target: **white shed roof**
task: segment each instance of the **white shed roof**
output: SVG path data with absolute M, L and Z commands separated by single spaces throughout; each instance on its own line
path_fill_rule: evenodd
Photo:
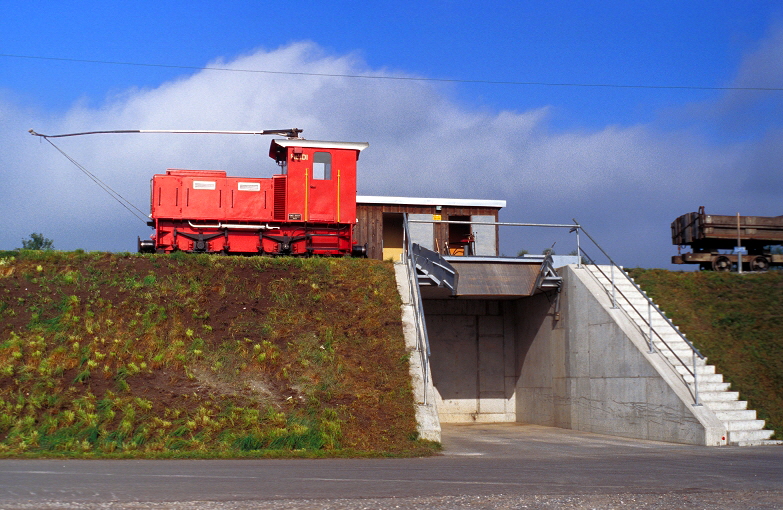
M 368 196 L 360 196 L 357 196 L 357 204 L 380 204 L 403 205 L 432 206 L 473 207 L 502 208 L 506 206 L 506 200 L 457 199 L 449 198 L 431 198 L 409 197 Z

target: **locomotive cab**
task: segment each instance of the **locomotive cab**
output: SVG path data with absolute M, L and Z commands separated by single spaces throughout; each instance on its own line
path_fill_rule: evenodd
M 300 255 L 362 255 L 363 249 L 354 245 L 353 232 L 356 221 L 356 166 L 360 152 L 367 147 L 367 143 L 317 141 L 293 138 L 272 141 L 269 154 L 281 168 L 280 173 L 268 178 L 228 177 L 224 171 L 172 170 L 153 176 L 151 187 L 151 225 L 155 230 L 150 242 L 139 242 L 140 251 L 167 253 L 178 250 L 190 252 L 215 253 Z
M 367 147 L 368 143 L 330 142 L 297 139 L 273 140 L 270 149 L 270 157 L 276 160 L 282 170 L 281 174 L 273 177 L 281 181 L 279 186 L 285 185 L 287 200 L 279 204 L 276 219 L 283 221 L 323 223 L 355 223 L 356 215 L 356 167 L 360 151 Z

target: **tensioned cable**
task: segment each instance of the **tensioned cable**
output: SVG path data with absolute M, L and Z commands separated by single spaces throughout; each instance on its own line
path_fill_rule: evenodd
M 279 71 L 265 70 L 191 66 L 113 61 L 21 55 L 0 53 L 0 57 L 86 63 L 177 69 L 251 73 L 300 76 L 327 77 L 366 79 L 408 81 L 500 85 L 563 87 L 604 88 L 633 89 L 682 90 L 727 91 L 783 91 L 781 87 L 733 87 L 673 85 L 652 85 L 597 83 L 542 82 L 536 81 L 508 81 L 413 77 L 349 74 Z
M 303 130 L 298 128 L 282 129 L 251 131 L 181 130 L 122 130 L 96 131 L 50 135 L 38 133 L 32 129 L 28 130 L 30 134 L 43 138 L 92 180 L 108 193 L 132 214 L 146 223 L 148 219 L 141 210 L 101 180 L 52 142 L 49 138 L 55 138 L 97 134 L 150 133 L 185 134 L 234 134 L 257 135 L 276 135 L 285 136 L 290 139 L 300 139 L 300 135 Z M 131 208 L 136 210 L 141 216 L 135 212 Z
M 46 137 L 42 137 L 92 180 L 132 214 L 146 224 L 147 218 L 142 211 L 105 183 L 66 153 Z M 140 214 L 138 214 L 131 209 L 135 209 Z
M 276 135 L 285 136 L 290 139 L 302 138 L 299 136 L 304 129 L 294 128 L 292 129 L 261 130 L 259 131 L 237 131 L 215 130 L 108 130 L 49 135 L 38 133 L 32 129 L 28 130 L 30 134 L 44 138 L 56 138 L 97 134 L 196 134 L 220 134 L 243 135 Z

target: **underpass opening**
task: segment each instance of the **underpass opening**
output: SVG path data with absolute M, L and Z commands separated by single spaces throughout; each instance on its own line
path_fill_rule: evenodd
M 544 351 L 530 350 L 534 337 L 542 327 L 555 328 L 554 306 L 556 290 L 520 298 L 508 299 L 477 298 L 463 299 L 425 299 L 423 303 L 431 351 L 430 364 L 439 418 L 442 423 L 505 422 L 527 421 L 540 411 L 534 403 L 538 400 L 525 398 L 530 392 L 547 385 L 545 381 L 535 380 L 542 374 L 550 373 L 549 369 L 542 369 L 541 365 L 549 365 L 551 361 Z M 537 416 L 536 422 L 552 422 L 552 416 Z

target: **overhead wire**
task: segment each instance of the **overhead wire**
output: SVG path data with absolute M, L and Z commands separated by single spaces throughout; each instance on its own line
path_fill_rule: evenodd
M 360 79 L 450 83 L 527 86 L 602 88 L 676 90 L 729 91 L 783 91 L 782 87 L 769 87 L 755 86 L 751 87 L 725 86 L 673 85 L 647 85 L 633 84 L 557 82 L 531 81 L 514 81 L 419 77 L 359 74 L 323 73 L 232 68 L 145 63 L 57 57 L 50 57 L 0 53 L 1 57 L 84 63 L 146 67 L 190 70 L 252 73 L 297 76 L 328 77 Z
M 78 168 L 89 178 L 105 191 L 113 198 L 132 214 L 146 224 L 148 219 L 144 213 L 137 207 L 119 193 L 113 189 L 94 174 L 61 149 L 45 136 L 41 137 L 44 139 Z
M 360 74 L 324 73 L 285 71 L 278 71 L 258 69 L 225 68 L 206 66 L 193 66 L 162 64 L 53 57 L 0 53 L 0 57 L 98 64 L 208 71 L 235 72 L 281 75 L 386 80 L 426 82 L 529 86 L 570 87 L 601 88 L 681 90 L 728 91 L 783 91 L 781 87 L 730 87 L 675 85 L 649 85 L 605 83 L 582 83 L 523 81 L 511 81 L 416 77 Z M 47 135 L 37 135 L 43 138 L 94 182 L 131 213 L 146 224 L 147 218 L 142 211 L 105 183 L 52 142 Z M 117 131 L 119 132 L 139 132 L 135 131 Z

